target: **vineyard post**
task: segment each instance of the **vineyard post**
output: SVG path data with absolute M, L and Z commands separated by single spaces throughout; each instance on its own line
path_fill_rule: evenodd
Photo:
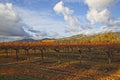
M 62 63 L 61 62 L 60 57 L 60 53 L 59 55 L 60 51 L 58 47 L 57 48 L 53 48 L 55 49 L 53 50 L 57 52 L 58 64 Z
M 43 51 L 43 49 L 40 49 L 41 53 L 41 57 L 42 61 L 44 60 Z
M 44 55 L 46 52 L 46 48 L 45 47 L 41 47 L 40 49 L 41 53 L 41 58 L 43 62 L 44 59 Z
M 34 48 L 32 49 L 34 54 L 37 54 L 37 50 L 38 49 Z
M 73 55 L 74 54 L 74 50 L 72 46 L 71 48 L 69 45 L 68 50 L 68 60 L 70 65 L 70 58 L 69 60 L 70 51 Z
M 25 48 L 23 48 L 25 56 L 25 60 L 27 60 L 27 52 Z
M 111 61 L 112 57 L 112 54 L 110 49 L 108 47 L 106 51 L 106 52 L 108 59 L 108 64 L 111 64 L 112 63 L 112 59 Z
M 29 48 L 24 49 L 26 50 L 26 54 L 28 55 L 30 61 L 30 57 Z
M 19 56 L 18 57 L 19 50 L 18 49 L 14 49 L 16 50 L 16 59 L 18 62 Z
M 79 55 L 80 65 L 82 62 L 82 53 L 80 49 L 77 51 L 79 51 Z
M 7 48 L 5 49 L 6 57 L 8 57 L 8 49 Z
M 12 49 L 11 48 L 9 49 L 10 53 L 9 51 L 11 57 L 12 55 Z
M 67 58 L 68 62 L 69 60 L 69 64 L 70 64 L 69 57 L 69 46 L 67 46 L 66 48 Z
M 91 59 L 91 48 L 90 47 L 86 47 L 88 48 L 88 57 L 90 61 Z
M 112 61 L 111 60 L 111 53 L 109 52 L 107 53 L 108 57 L 108 62 L 110 65 Z

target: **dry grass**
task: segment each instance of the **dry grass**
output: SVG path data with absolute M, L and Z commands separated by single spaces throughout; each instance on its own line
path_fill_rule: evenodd
M 20 61 L 16 64 L 13 63 L 13 64 L 8 64 L 8 66 L 6 62 L 6 65 L 1 65 L 0 68 L 0 74 L 8 76 L 9 74 L 9 76 L 13 76 L 17 74 L 18 75 L 26 75 L 30 77 L 31 75 L 34 78 L 38 78 L 35 80 L 39 79 L 38 80 L 42 77 L 46 78 L 44 79 L 42 80 L 49 80 L 47 79 L 52 80 L 119 80 L 120 78 L 120 64 L 116 63 L 114 63 L 110 65 L 107 64 L 102 62 L 96 62 L 86 61 L 82 61 L 82 64 L 78 63 L 80 62 L 76 60 L 77 61 L 72 61 L 59 64 L 58 63 L 54 61 L 53 62 L 51 61 L 47 61 L 51 59 L 45 58 L 44 62 L 43 60 L 42 62 L 40 58 L 39 58 L 35 61 L 30 60 L 30 61 L 27 60 L 21 63 L 21 61 Z M 1 59 L 0 62 L 1 60 L 4 61 L 4 60 L 6 61 L 5 57 L 4 59 Z M 8 59 L 7 61 L 10 63 Z M 12 59 L 11 62 L 12 63 Z M 15 80 L 17 80 L 16 78 Z

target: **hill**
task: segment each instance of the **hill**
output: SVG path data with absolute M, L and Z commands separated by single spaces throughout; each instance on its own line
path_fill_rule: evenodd
M 36 40 L 33 39 L 23 39 L 14 41 L 15 42 L 32 42 Z
M 64 38 L 56 39 L 45 38 L 40 40 L 29 39 L 25 39 L 14 41 L 17 42 L 33 42 L 34 41 L 39 42 L 50 43 L 54 42 L 61 43 L 96 43 L 100 42 L 104 43 L 115 42 L 120 42 L 120 32 L 104 32 L 106 33 L 102 33 L 91 35 L 84 35 L 82 34 L 76 35 L 69 37 Z
M 73 36 L 66 38 L 58 39 L 57 42 L 61 42 L 70 43 L 74 42 L 85 43 L 92 43 L 103 42 L 107 43 L 105 42 L 120 42 L 120 33 L 118 32 L 104 32 L 106 33 L 101 33 L 93 35 L 84 35 L 82 34 Z

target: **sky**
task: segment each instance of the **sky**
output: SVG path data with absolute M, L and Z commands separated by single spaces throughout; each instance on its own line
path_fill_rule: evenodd
M 120 0 L 74 0 L 0 0 L 0 41 L 9 41 L 16 40 L 24 38 L 43 39 L 44 38 L 59 38 L 73 36 L 71 35 L 84 34 L 89 35 L 98 33 L 102 33 L 108 31 L 120 32 Z

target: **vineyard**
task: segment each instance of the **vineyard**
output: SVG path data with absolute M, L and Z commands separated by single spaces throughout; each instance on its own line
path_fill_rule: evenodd
M 116 42 L 118 43 L 112 42 L 114 43 L 59 43 L 55 42 L 50 43 L 40 42 L 3 42 L 1 43 L 0 44 L 0 80 L 1 80 L 1 78 L 4 78 L 4 80 L 8 80 L 5 76 L 6 75 L 12 79 L 9 79 L 12 80 L 14 79 L 12 78 L 20 78 L 16 80 L 24 80 L 25 79 L 34 80 L 31 78 L 34 78 L 36 80 L 119 80 L 120 78 L 120 72 L 116 72 L 120 70 L 119 66 L 120 60 L 120 43 Z M 13 76 L 11 77 L 11 75 L 16 75 L 15 77 Z M 113 73 L 117 74 L 118 75 L 113 75 Z M 109 77 L 113 79 L 107 79 L 105 78 L 110 78 Z M 22 75 L 23 79 L 20 79 Z

